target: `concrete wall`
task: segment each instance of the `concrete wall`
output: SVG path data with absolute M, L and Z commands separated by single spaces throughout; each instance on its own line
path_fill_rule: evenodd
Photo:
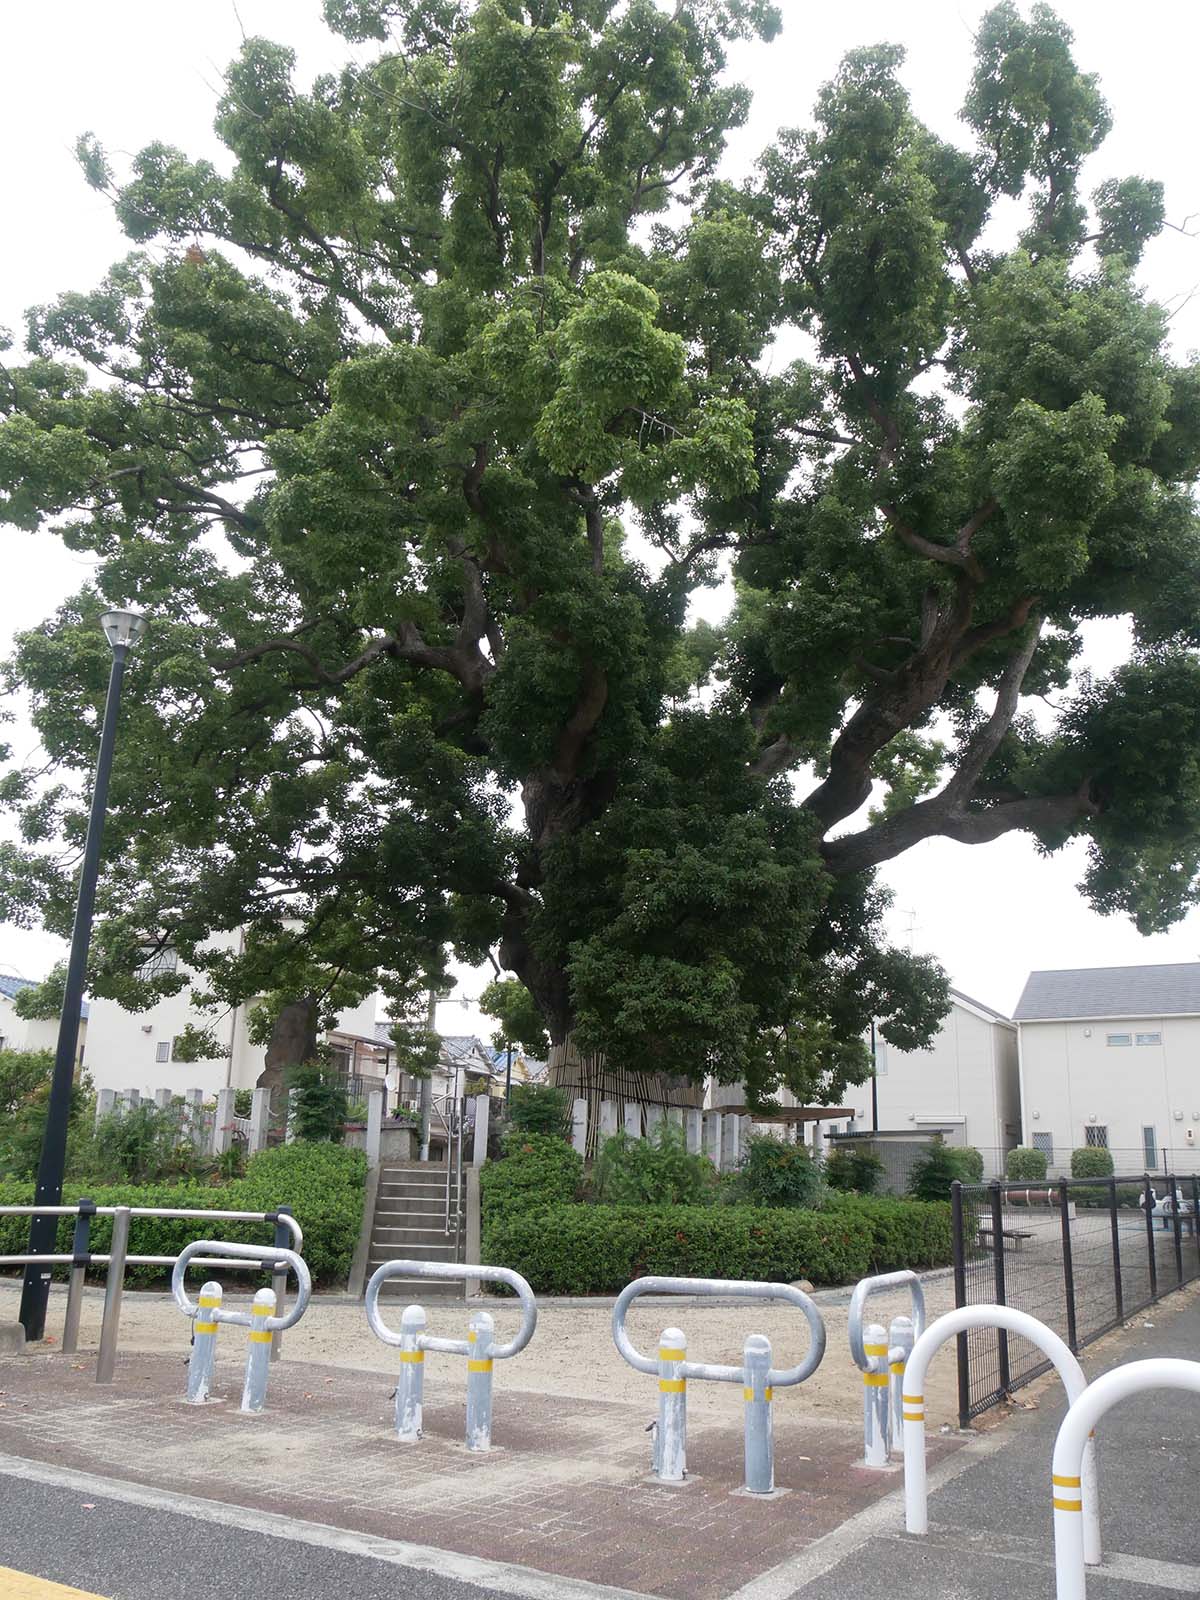
M 11 998 L 0 994 L 0 1038 L 3 1042 L 3 1048 L 25 1051 L 56 1050 L 60 1019 L 27 1020 L 17 1015 Z M 81 1022 L 76 1056 L 78 1061 L 85 1048 L 88 1024 L 86 1019 Z
M 1200 1017 L 1137 1018 L 1020 1023 L 1025 1142 L 1032 1143 L 1034 1134 L 1052 1135 L 1055 1167 L 1068 1168 L 1071 1149 L 1085 1145 L 1088 1127 L 1104 1127 L 1118 1171 L 1137 1172 L 1144 1166 L 1143 1128 L 1154 1128 L 1158 1170 L 1162 1171 L 1164 1151 L 1169 1151 L 1173 1168 L 1182 1172 L 1200 1172 Z M 1130 1036 L 1128 1045 L 1108 1044 L 1109 1035 Z M 1158 1035 L 1161 1042 L 1137 1044 L 1138 1036 Z

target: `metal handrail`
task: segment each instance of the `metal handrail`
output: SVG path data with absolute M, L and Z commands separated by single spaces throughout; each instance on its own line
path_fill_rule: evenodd
M 365 1295 L 366 1314 L 370 1330 L 386 1344 L 400 1347 L 403 1337 L 385 1324 L 377 1306 L 383 1284 L 394 1277 L 421 1277 L 447 1279 L 477 1279 L 505 1284 L 516 1292 L 522 1308 L 522 1322 L 515 1336 L 505 1344 L 492 1346 L 490 1357 L 498 1360 L 512 1358 L 528 1345 L 536 1328 L 537 1306 L 531 1287 L 521 1275 L 510 1269 L 492 1266 L 398 1259 L 381 1264 L 368 1282 Z M 421 1334 L 418 1347 L 424 1350 L 468 1356 L 473 1353 L 469 1341 Z
M 923 1335 L 926 1325 L 926 1310 L 922 1285 L 916 1273 L 907 1269 L 863 1279 L 854 1288 L 848 1311 L 848 1330 L 850 1351 L 856 1366 L 865 1373 L 871 1369 L 871 1363 L 864 1348 L 863 1319 L 866 1304 L 871 1295 L 906 1286 L 910 1290 L 914 1341 Z
M 130 1218 L 147 1217 L 163 1219 L 190 1219 L 270 1222 L 287 1226 L 292 1235 L 295 1248 L 299 1250 L 304 1242 L 301 1224 L 288 1212 L 249 1212 L 212 1209 L 174 1209 L 170 1208 L 101 1206 L 89 1209 L 88 1214 L 94 1216 L 115 1216 L 118 1211 L 127 1211 Z M 70 1205 L 46 1206 L 0 1206 L 0 1215 L 21 1215 L 74 1216 L 80 1213 L 80 1204 Z M 170 1264 L 176 1257 L 152 1257 L 141 1258 L 130 1256 L 126 1260 L 140 1264 Z M 41 1260 L 53 1261 L 58 1258 L 38 1255 Z M 0 1263 L 13 1258 L 0 1257 Z M 95 1255 L 94 1260 L 105 1259 Z
M 188 1265 L 222 1265 L 221 1261 L 212 1262 L 199 1256 L 199 1251 L 214 1251 L 239 1263 L 262 1267 L 271 1266 L 275 1272 L 290 1267 L 297 1281 L 297 1296 L 287 1314 L 267 1316 L 260 1325 L 269 1332 L 283 1332 L 295 1325 L 303 1314 L 311 1296 L 311 1278 L 307 1264 L 299 1254 L 286 1248 L 249 1245 L 231 1241 L 210 1241 L 206 1240 L 187 1245 L 175 1260 L 171 1281 L 172 1296 L 180 1309 L 193 1318 L 197 1316 L 200 1307 L 187 1297 L 184 1280 Z M 228 1311 L 220 1307 L 209 1309 L 210 1320 L 248 1327 L 254 1325 L 253 1313 L 246 1311 Z
M 806 1317 L 810 1331 L 810 1346 L 803 1360 L 794 1367 L 783 1369 L 770 1368 L 765 1382 L 772 1387 L 788 1387 L 804 1381 L 818 1368 L 825 1352 L 826 1330 L 819 1309 L 806 1293 L 787 1284 L 656 1276 L 648 1276 L 636 1280 L 624 1289 L 615 1303 L 612 1318 L 612 1331 L 618 1351 L 634 1369 L 653 1376 L 659 1373 L 659 1361 L 640 1354 L 632 1344 L 625 1329 L 625 1315 L 634 1298 L 650 1293 L 779 1300 L 798 1306 Z M 744 1367 L 680 1361 L 677 1377 L 740 1383 L 744 1381 Z

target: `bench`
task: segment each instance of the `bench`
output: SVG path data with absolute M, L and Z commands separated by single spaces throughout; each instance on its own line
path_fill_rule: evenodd
M 1026 1240 L 1034 1237 L 1033 1232 L 1004 1228 L 1001 1230 L 1002 1238 L 1013 1241 L 1014 1247 L 1019 1248 L 1019 1241 Z M 994 1232 L 992 1227 L 988 1225 L 980 1225 L 977 1231 L 980 1242 L 986 1240 L 990 1243 L 994 1242 Z

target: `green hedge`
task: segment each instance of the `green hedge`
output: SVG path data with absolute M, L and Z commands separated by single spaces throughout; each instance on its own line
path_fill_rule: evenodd
M 950 1260 L 950 1205 L 841 1196 L 820 1210 L 727 1206 L 654 1208 L 599 1205 L 561 1205 L 492 1219 L 484 1229 L 484 1261 L 517 1270 L 542 1294 L 613 1293 L 641 1275 L 654 1274 L 789 1282 L 805 1277 L 818 1284 L 846 1284 L 875 1271 L 944 1264 Z
M 500 1219 L 574 1201 L 583 1181 L 584 1161 L 573 1147 L 557 1136 L 515 1129 L 504 1134 L 502 1159 L 485 1163 L 480 1174 L 481 1207 L 484 1229 Z
M 245 1177 L 219 1186 L 190 1183 L 135 1186 L 68 1183 L 63 1190 L 66 1204 L 88 1195 L 100 1206 L 124 1204 L 149 1207 L 243 1211 L 267 1211 L 290 1205 L 304 1232 L 303 1252 L 315 1283 L 332 1284 L 347 1279 L 363 1213 L 366 1160 L 364 1152 L 333 1145 L 298 1142 L 262 1152 L 249 1159 Z M 195 1221 L 145 1218 L 132 1222 L 130 1249 L 133 1254 L 175 1255 L 191 1240 L 202 1237 L 204 1224 Z M 0 1255 L 24 1252 L 28 1234 L 28 1218 L 0 1216 Z M 268 1224 L 240 1222 L 208 1225 L 227 1239 L 264 1244 L 272 1242 Z M 33 1185 L 26 1183 L 0 1183 L 0 1205 L 33 1203 Z M 95 1218 L 91 1227 L 90 1246 L 95 1253 L 106 1253 L 111 1232 L 110 1218 Z M 126 1282 L 131 1285 L 164 1281 L 163 1268 L 130 1268 Z M 58 1253 L 70 1251 L 74 1219 L 65 1217 L 59 1224 Z

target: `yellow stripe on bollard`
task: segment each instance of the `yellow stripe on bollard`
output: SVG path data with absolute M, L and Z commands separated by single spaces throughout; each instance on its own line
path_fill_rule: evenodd
M 886 1373 L 863 1373 L 863 1382 L 865 1386 L 880 1387 L 886 1387 L 889 1381 Z
M 760 1397 L 763 1401 L 770 1402 L 773 1400 L 773 1388 L 769 1387 L 765 1388 L 761 1396 L 757 1396 L 753 1388 L 748 1386 L 744 1386 L 743 1395 L 745 1401 L 753 1401 Z
M 221 1297 L 206 1297 L 201 1295 L 198 1300 L 198 1306 L 201 1308 L 211 1308 L 221 1306 Z
M 923 1406 L 924 1400 L 923 1395 L 917 1396 L 902 1393 L 902 1402 L 907 1405 Z
M 1052 1484 L 1059 1487 L 1070 1488 L 1081 1488 L 1081 1478 L 1077 1476 L 1069 1476 L 1052 1474 Z
M 872 1357 L 887 1356 L 889 1347 L 885 1344 L 864 1344 L 863 1348 L 866 1355 Z
M 474 1359 L 468 1360 L 468 1372 L 483 1373 L 493 1371 L 493 1362 L 491 1358 L 486 1359 Z
M 686 1358 L 686 1350 L 682 1348 L 677 1348 L 660 1346 L 658 1352 L 658 1356 L 660 1360 L 682 1360 Z
M 250 1342 L 255 1343 L 270 1343 L 272 1339 L 272 1331 L 264 1329 L 262 1330 L 251 1330 L 250 1335 Z
M 890 1363 L 890 1371 L 894 1374 L 899 1375 L 903 1373 L 905 1364 L 902 1360 Z
M 399 1356 L 401 1363 L 423 1363 L 424 1359 L 424 1351 L 407 1351 L 401 1350 Z
M 207 1323 L 203 1323 L 197 1322 L 194 1326 L 194 1332 L 198 1334 L 216 1334 L 218 1327 L 217 1322 Z
M 902 1420 L 907 1421 L 924 1422 L 925 1418 L 923 1411 L 917 1412 L 904 1411 L 902 1414 Z
M 686 1392 L 686 1379 L 659 1379 L 659 1389 L 661 1393 L 682 1393 Z
M 1052 1501 L 1052 1507 L 1057 1510 L 1082 1512 L 1082 1501 L 1077 1501 L 1063 1500 L 1053 1496 Z

